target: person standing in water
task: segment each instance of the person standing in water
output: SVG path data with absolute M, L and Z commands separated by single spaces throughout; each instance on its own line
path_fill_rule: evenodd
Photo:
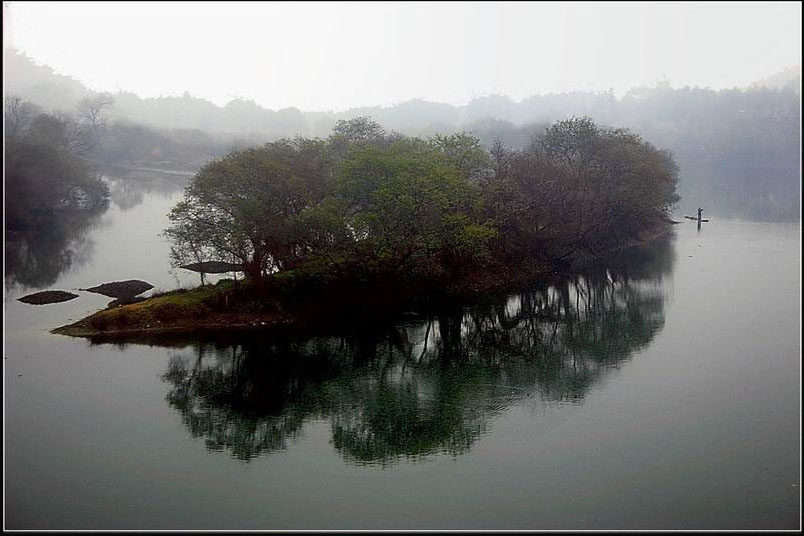
M 702 217 L 702 208 L 699 207 L 697 213 L 697 218 L 699 222 L 701 221 Z

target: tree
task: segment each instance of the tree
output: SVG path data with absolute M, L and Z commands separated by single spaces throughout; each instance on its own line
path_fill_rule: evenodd
M 363 256 L 368 256 L 401 273 L 410 270 L 414 273 L 420 269 L 438 272 L 442 254 L 455 253 L 467 247 L 481 249 L 485 246 L 483 229 L 475 221 L 475 214 L 479 208 L 479 190 L 461 172 L 460 166 L 435 145 L 416 139 L 400 139 L 381 146 L 371 145 L 353 147 L 340 166 L 339 183 L 339 194 L 345 205 L 347 222 L 355 237 L 355 244 Z
M 14 228 L 30 226 L 53 220 L 55 212 L 75 208 L 90 210 L 102 208 L 108 197 L 108 188 L 92 170 L 90 163 L 86 158 L 91 147 L 83 129 L 65 113 L 36 113 L 36 108 L 26 102 L 13 97 L 5 101 L 6 127 L 4 174 L 7 226 Z
M 430 141 L 431 145 L 443 153 L 450 164 L 456 168 L 463 179 L 474 182 L 487 181 L 492 175 L 492 163 L 489 153 L 482 145 L 479 139 L 464 132 L 448 135 L 435 135 Z
M 68 153 L 83 158 L 88 158 L 93 152 L 96 146 L 94 135 L 88 126 L 80 123 L 72 116 L 64 112 L 57 112 L 50 114 L 40 114 L 31 121 L 25 137 L 32 142 L 47 146 L 63 153 Z
M 331 137 L 342 139 L 349 142 L 360 141 L 379 141 L 386 137 L 387 133 L 378 123 L 365 116 L 361 116 L 346 120 L 338 120 L 332 130 Z
M 165 234 L 177 244 L 178 258 L 184 258 L 182 252 L 205 251 L 207 255 L 224 259 L 235 258 L 242 262 L 249 277 L 258 280 L 278 270 L 294 268 L 311 253 L 308 241 L 313 230 L 306 226 L 313 220 L 301 214 L 321 204 L 327 191 L 332 171 L 326 144 L 322 141 L 298 139 L 282 140 L 256 148 L 231 153 L 204 166 L 192 180 L 185 193 L 185 200 L 174 208 L 170 215 L 171 224 Z
M 101 144 L 102 133 L 105 127 L 105 119 L 104 115 L 107 108 L 111 106 L 114 102 L 113 96 L 103 93 L 93 96 L 84 98 L 78 103 L 77 107 L 79 115 L 83 121 L 91 127 L 97 145 Z
M 664 223 L 668 207 L 676 200 L 677 170 L 669 153 L 659 151 L 626 130 L 600 128 L 587 117 L 559 122 L 535 137 L 525 150 L 510 150 L 497 143 L 490 153 L 475 138 L 463 133 L 426 140 L 387 134 L 367 117 L 339 123 L 327 140 L 286 139 L 226 155 L 205 165 L 186 188 L 185 199 L 172 210 L 166 235 L 174 241 L 173 257 L 176 262 L 206 258 L 241 261 L 249 278 L 259 283 L 278 271 L 294 271 L 321 281 L 333 277 L 434 283 L 458 278 L 491 262 L 491 246 L 499 253 L 525 260 L 533 255 L 555 260 L 581 250 L 595 251 L 625 243 L 644 231 Z
M 551 256 L 566 256 L 580 249 L 594 250 L 628 240 L 641 230 L 660 224 L 678 198 L 675 191 L 679 173 L 670 154 L 656 149 L 636 135 L 624 129 L 600 128 L 588 116 L 561 121 L 539 133 L 526 149 L 509 154 L 510 170 L 505 179 L 508 195 L 501 198 L 495 208 L 495 216 L 504 226 L 503 232 L 505 236 L 518 242 L 520 247 L 527 243 L 536 244 Z
M 20 136 L 28 127 L 33 117 L 39 113 L 38 107 L 28 102 L 24 101 L 20 96 L 6 96 L 4 100 L 4 116 L 5 134 L 6 138 L 14 139 Z
M 350 146 L 361 144 L 380 144 L 385 142 L 389 138 L 388 134 L 379 124 L 364 115 L 346 120 L 337 120 L 327 141 L 332 149 L 332 153 L 339 158 L 344 157 Z

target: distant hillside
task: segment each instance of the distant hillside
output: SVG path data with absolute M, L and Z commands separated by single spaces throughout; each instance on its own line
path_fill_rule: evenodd
M 162 130 L 160 136 L 150 136 L 146 131 L 120 127 L 116 146 L 120 154 L 142 163 L 142 158 L 132 156 L 131 133 L 136 131 L 142 150 L 136 153 L 168 161 L 164 149 L 151 147 L 159 139 L 171 139 L 172 154 L 190 155 L 174 161 L 196 166 L 227 148 L 242 147 L 291 136 L 326 137 L 337 120 L 369 115 L 388 130 L 420 136 L 466 130 L 489 146 L 497 139 L 510 146 L 523 146 L 539 126 L 573 116 L 588 115 L 600 124 L 629 128 L 660 148 L 670 149 L 681 169 L 681 211 L 701 206 L 722 214 L 752 217 L 794 219 L 800 217 L 800 67 L 793 67 L 759 81 L 748 88 L 716 91 L 699 87 L 673 89 L 665 85 L 635 88 L 619 99 L 610 92 L 598 93 L 583 91 L 531 96 L 519 102 L 502 95 L 483 96 L 461 107 L 415 99 L 392 106 L 355 108 L 342 112 L 303 112 L 295 108 L 269 110 L 250 100 L 236 99 L 221 107 L 186 93 L 180 97 L 143 98 L 125 91 L 113 95 L 114 104 L 109 113 L 110 123 L 143 125 Z M 71 109 L 81 97 L 93 93 L 71 77 L 59 75 L 14 50 L 5 50 L 6 93 L 17 94 L 47 109 Z M 195 142 L 187 149 L 188 131 L 203 131 L 216 139 L 206 139 L 196 132 L 188 134 Z
M 649 118 L 641 115 L 659 101 L 678 101 L 656 113 L 694 113 L 695 102 L 706 107 L 719 96 L 730 95 L 727 100 L 734 100 L 734 90 L 713 91 L 705 88 L 684 88 L 675 90 L 658 86 L 654 88 L 635 88 L 619 100 L 610 92 L 597 93 L 582 91 L 532 96 L 517 102 L 503 95 L 481 96 L 462 107 L 416 99 L 385 107 L 378 106 L 355 108 L 342 112 L 304 112 L 292 107 L 276 111 L 265 108 L 250 100 L 236 99 L 221 107 L 205 99 L 185 94 L 180 97 L 142 98 L 130 92 L 113 93 L 115 103 L 110 113 L 113 119 L 124 119 L 159 128 L 176 129 L 198 129 L 213 133 L 256 135 L 268 139 L 297 135 L 327 136 L 336 120 L 368 115 L 387 129 L 413 135 L 422 135 L 466 129 L 484 129 L 483 124 L 491 120 L 502 120 L 517 126 L 549 123 L 575 115 L 590 115 L 598 122 L 638 127 Z M 35 64 L 32 59 L 12 49 L 4 49 L 7 94 L 17 94 L 47 109 L 72 109 L 79 99 L 93 93 L 74 78 L 57 74 L 49 67 Z M 756 82 L 749 90 L 773 89 L 778 90 L 798 89 L 800 82 L 800 65 Z
M 763 87 L 771 89 L 784 90 L 794 90 L 800 92 L 801 82 L 801 66 L 795 66 L 784 69 L 778 73 L 760 80 L 753 84 L 754 87 Z
M 3 64 L 5 88 L 6 94 L 20 95 L 29 101 L 51 110 L 68 110 L 74 108 L 80 99 L 92 93 L 80 82 L 73 78 L 55 73 L 52 68 L 44 65 L 38 65 L 29 57 L 12 49 L 5 48 L 3 54 Z

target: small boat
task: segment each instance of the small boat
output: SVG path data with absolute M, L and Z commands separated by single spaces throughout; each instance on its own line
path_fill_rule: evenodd
M 684 217 L 690 220 L 695 221 L 699 221 L 698 219 L 697 217 L 690 216 L 686 216 L 686 214 Z M 701 219 L 700 221 L 703 222 L 709 222 L 709 220 L 707 219 Z

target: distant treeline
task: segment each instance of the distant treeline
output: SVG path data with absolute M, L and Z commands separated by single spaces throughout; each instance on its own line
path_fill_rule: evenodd
M 85 260 L 88 247 L 84 234 L 108 208 L 109 189 L 96 171 L 93 160 L 99 141 L 99 125 L 96 114 L 98 101 L 90 98 L 73 112 L 45 112 L 37 106 L 14 97 L 7 97 L 4 102 L 4 169 L 5 279 L 7 288 L 17 284 L 32 287 L 51 285 L 64 270 Z
M 46 113 L 34 105 L 15 97 L 7 97 L 4 102 L 5 157 L 4 166 L 5 200 L 5 221 L 7 228 L 12 230 L 40 226 L 52 226 L 57 213 L 70 210 L 94 211 L 105 206 L 108 198 L 108 188 L 93 169 L 92 159 L 99 140 L 92 102 L 88 100 L 74 115 L 63 112 Z
M 141 167 L 188 171 L 196 171 L 213 158 L 221 156 L 232 150 L 253 146 L 264 142 L 257 139 L 208 133 L 197 129 L 159 129 L 128 121 L 117 121 L 109 124 L 104 132 L 103 142 L 96 155 L 97 162 L 103 166 L 119 166 L 133 168 Z
M 190 182 L 183 200 L 172 210 L 166 235 L 172 240 L 175 264 L 218 259 L 240 263 L 257 287 L 277 280 L 307 290 L 342 282 L 395 284 L 404 289 L 430 284 L 440 285 L 526 266 L 549 266 L 583 256 L 593 256 L 634 241 L 667 225 L 668 210 L 676 201 L 677 169 L 669 152 L 659 150 L 627 130 L 598 127 L 590 118 L 571 118 L 538 132 L 526 147 L 516 150 L 497 144 L 489 151 L 476 138 L 463 133 L 425 139 L 389 133 L 367 117 L 339 122 L 327 139 L 290 138 L 226 155 L 205 165 Z
M 110 147 L 99 155 L 106 162 L 160 162 L 166 167 L 196 169 L 208 159 L 231 150 L 293 136 L 326 137 L 338 121 L 368 115 L 389 131 L 422 137 L 464 131 L 477 137 L 488 148 L 498 139 L 510 148 L 523 149 L 539 127 L 573 116 L 587 115 L 600 124 L 629 128 L 651 142 L 672 152 L 680 169 L 681 208 L 690 211 L 702 205 L 709 214 L 770 219 L 798 219 L 800 214 L 800 68 L 791 69 L 747 88 L 716 91 L 700 88 L 671 89 L 667 84 L 633 89 L 620 99 L 612 93 L 576 92 L 532 96 L 519 102 L 497 95 L 478 98 L 463 107 L 414 99 L 394 106 L 357 108 L 341 112 L 303 112 L 297 109 L 268 110 L 249 100 L 235 99 L 223 107 L 193 96 L 145 98 L 121 91 L 111 96 L 115 103 L 108 108 Z M 95 95 L 75 80 L 62 76 L 14 51 L 6 50 L 7 91 L 52 109 L 72 109 L 83 97 Z

